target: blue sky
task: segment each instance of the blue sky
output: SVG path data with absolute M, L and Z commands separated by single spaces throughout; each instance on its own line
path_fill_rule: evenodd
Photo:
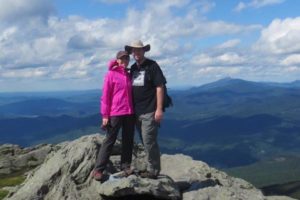
M 151 44 L 151 50 L 146 56 L 156 60 L 160 65 L 168 80 L 168 87 L 197 86 L 226 77 L 239 78 L 255 81 L 289 82 L 300 79 L 300 5 L 300 1 L 290 0 L 232 0 L 228 1 L 220 0 L 154 0 L 150 1 L 134 0 L 9 0 L 0 0 L 0 92 L 19 91 L 41 91 L 102 88 L 103 77 L 107 70 L 107 63 L 116 53 L 133 40 L 140 39 L 146 44 Z

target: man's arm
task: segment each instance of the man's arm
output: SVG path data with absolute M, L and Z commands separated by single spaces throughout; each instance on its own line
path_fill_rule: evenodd
M 163 105 L 164 91 L 165 93 L 163 85 L 161 85 L 156 87 L 156 94 L 157 102 L 155 114 L 155 121 L 159 123 L 160 123 L 163 117 Z

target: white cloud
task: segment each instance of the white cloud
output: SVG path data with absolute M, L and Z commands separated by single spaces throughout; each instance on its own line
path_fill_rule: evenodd
M 124 22 L 122 23 L 123 27 L 118 32 L 107 35 L 106 39 L 112 43 L 120 40 L 129 43 L 132 39 L 140 38 L 147 43 L 151 43 L 152 46 L 157 48 L 152 50 L 160 50 L 160 52 L 154 51 L 149 52 L 157 56 L 162 56 L 161 51 L 165 54 L 172 53 L 166 49 L 164 50 L 165 43 L 176 43 L 183 38 L 189 39 L 189 43 L 195 44 L 194 40 L 196 41 L 202 38 L 209 37 L 218 36 L 226 34 L 236 34 L 260 30 L 261 25 L 251 25 L 245 26 L 232 23 L 228 23 L 224 21 L 210 21 L 204 18 L 198 10 L 196 9 L 187 10 L 181 17 L 175 16 L 171 11 L 173 7 L 180 7 L 186 5 L 190 1 L 162 1 L 158 4 L 157 1 L 150 1 L 152 2 L 147 4 L 145 10 L 140 10 L 130 9 Z M 181 45 L 171 45 L 175 48 L 182 49 Z M 173 48 L 172 50 L 173 54 L 175 51 Z M 141 19 L 143 20 L 136 20 Z
M 198 3 L 198 7 L 199 7 L 201 12 L 204 13 L 206 13 L 212 10 L 216 5 L 216 3 L 212 1 L 207 0 L 204 0 L 196 2 Z
M 278 19 L 273 20 L 271 24 L 266 28 L 262 30 L 261 35 L 259 39 L 252 48 L 265 54 L 282 54 L 295 53 L 300 52 L 300 17 L 296 18 Z
M 152 47 L 150 53 L 146 55 L 157 58 L 164 57 L 173 57 L 185 51 L 191 51 L 197 44 L 197 40 L 210 36 L 216 36 L 224 34 L 232 34 L 254 30 L 257 30 L 257 25 L 244 26 L 222 21 L 210 21 L 202 17 L 203 7 L 207 11 L 213 7 L 213 4 L 205 0 L 199 1 L 196 7 L 201 11 L 190 7 L 190 0 L 177 0 L 173 1 L 154 1 L 146 3 L 145 9 L 141 10 L 130 9 L 123 20 L 115 20 L 106 18 L 88 19 L 78 16 L 70 16 L 66 18 L 61 18 L 47 15 L 47 24 L 43 21 L 35 20 L 40 18 L 41 13 L 37 12 L 26 19 L 28 23 L 19 23 L 5 27 L 0 35 L 0 49 L 7 49 L 0 57 L 0 65 L 5 69 L 20 69 L 46 67 L 50 68 L 49 73 L 45 74 L 45 78 L 53 77 L 56 78 L 69 78 L 100 75 L 98 73 L 87 70 L 86 72 L 77 69 L 82 60 L 88 60 L 92 56 L 94 61 L 84 62 L 86 67 L 95 68 L 106 71 L 106 63 L 109 58 L 114 57 L 116 51 L 121 49 L 133 39 L 140 38 L 146 43 L 150 43 Z M 175 7 L 180 10 L 183 6 L 183 15 L 179 17 L 174 15 L 171 10 Z M 30 0 L 34 11 L 41 6 L 36 0 Z M 52 6 L 49 1 L 42 1 L 49 3 L 41 10 L 51 10 Z M 70 67 L 67 73 L 64 71 L 62 66 L 67 66 L 71 62 L 75 62 Z M 181 43 L 182 37 L 189 41 L 186 43 Z M 157 24 L 164 24 L 164 26 L 157 26 Z M 143 19 L 138 21 L 135 19 Z
M 283 70 L 289 73 L 300 73 L 300 68 L 295 66 L 289 66 L 291 67 L 287 67 L 284 69 Z
M 35 78 L 42 77 L 48 74 L 48 73 L 47 69 L 43 68 L 37 68 L 33 69 L 27 69 L 9 70 L 1 72 L 0 77 L 9 78 Z
M 237 6 L 233 9 L 238 12 L 239 12 L 247 8 L 259 8 L 272 5 L 276 4 L 280 4 L 284 2 L 286 0 L 253 0 L 247 3 L 243 2 L 239 2 Z
M 4 42 L 14 35 L 18 30 L 18 28 L 14 26 L 10 27 L 6 29 L 5 28 L 1 34 L 0 32 L 0 42 Z
M 83 57 L 89 58 L 96 54 L 98 59 L 86 64 L 89 66 L 96 66 L 102 59 L 107 61 L 109 57 L 106 52 L 111 52 L 111 50 L 105 50 L 105 53 L 100 53 L 109 46 L 103 44 L 102 38 L 109 30 L 102 31 L 106 21 L 101 19 L 97 20 L 88 20 L 78 17 L 72 17 L 65 19 L 59 19 L 55 17 L 50 17 L 46 26 L 41 22 L 24 26 L 20 25 L 3 29 L 5 30 L 0 36 L 0 48 L 5 50 L 0 55 L 0 65 L 5 69 L 19 69 L 43 67 L 52 68 L 48 72 L 54 74 L 58 71 L 60 66 L 71 61 L 80 61 Z M 66 77 L 73 77 L 72 74 L 78 74 L 74 77 L 83 75 L 85 74 L 70 70 Z M 48 74 L 43 74 L 45 78 L 52 77 Z M 11 72 L 9 77 L 14 77 Z
M 245 60 L 245 59 L 236 53 L 230 52 L 228 53 L 226 53 L 217 57 L 217 61 L 218 60 L 223 63 L 231 65 L 242 64 Z
M 281 64 L 285 66 L 298 65 L 300 68 L 300 54 L 293 54 L 286 57 L 286 58 L 282 60 Z
M 227 53 L 222 53 L 224 54 L 214 56 L 206 54 L 201 54 L 194 57 L 191 62 L 195 65 L 204 66 L 226 66 L 241 65 L 245 63 L 246 61 L 246 59 L 242 56 L 234 52 L 225 52 Z
M 98 39 L 90 35 L 76 34 L 69 39 L 68 43 L 68 47 L 75 49 L 86 49 L 98 47 L 104 44 L 103 43 L 101 40 L 102 39 Z
M 238 5 L 233 9 L 238 12 L 239 12 L 246 8 L 248 6 L 243 2 L 239 2 Z
M 232 48 L 238 45 L 239 43 L 240 45 L 240 39 L 232 39 L 234 40 L 229 40 L 217 46 L 216 48 L 221 49 L 225 49 Z
M 186 15 L 181 17 L 174 16 L 171 12 L 171 7 L 177 7 L 188 6 L 189 1 L 185 0 L 179 0 L 175 1 L 158 1 L 152 1 L 147 4 L 145 10 L 129 10 L 127 17 L 124 22 L 111 20 L 87 20 L 80 18 L 70 19 L 70 23 L 73 20 L 76 25 L 76 31 L 84 31 L 89 32 L 94 31 L 96 26 L 105 30 L 99 36 L 115 39 L 118 37 L 117 41 L 124 40 L 123 38 L 128 38 L 129 34 L 133 34 L 133 37 L 149 36 L 149 30 L 152 36 L 155 29 L 156 31 L 157 29 L 164 39 L 170 36 L 193 35 L 205 37 L 210 34 L 219 35 L 229 33 L 237 33 L 246 30 L 257 28 L 257 26 L 242 26 L 221 21 L 210 21 L 203 19 L 196 12 L 189 12 L 190 10 L 186 11 Z M 60 27 L 64 30 L 65 23 L 61 22 L 62 26 Z M 164 26 L 157 26 L 157 24 L 164 24 Z M 135 33 L 137 30 L 141 30 L 140 33 Z M 200 17 L 201 20 L 195 21 Z M 138 21 L 135 19 L 143 19 Z M 107 32 L 107 36 L 103 34 Z
M 94 0 L 102 3 L 111 4 L 126 3 L 129 1 L 129 0 Z
M 293 58 L 272 57 L 266 56 L 261 58 L 258 50 L 265 48 L 271 53 L 269 46 L 284 49 L 289 49 L 276 39 L 270 40 L 273 36 L 274 31 L 270 31 L 275 23 L 264 29 L 261 37 L 252 51 L 248 49 L 241 50 L 236 47 L 244 41 L 240 39 L 232 39 L 210 49 L 200 49 L 205 38 L 212 38 L 216 36 L 236 37 L 241 33 L 251 33 L 260 29 L 260 25 L 252 24 L 246 25 L 231 23 L 222 20 L 214 21 L 207 19 L 203 14 L 213 9 L 214 3 L 205 0 L 199 1 L 194 6 L 194 1 L 184 0 L 171 1 L 167 0 L 160 1 L 148 1 L 143 9 L 130 8 L 122 19 L 96 18 L 90 19 L 80 16 L 70 16 L 63 18 L 47 14 L 43 15 L 38 12 L 34 14 L 27 14 L 26 23 L 8 23 L 4 26 L 0 26 L 0 49 L 5 49 L 0 55 L 0 76 L 10 80 L 17 79 L 41 79 L 51 82 L 79 80 L 79 82 L 87 80 L 101 84 L 103 75 L 107 70 L 106 64 L 109 59 L 115 56 L 116 52 L 121 49 L 133 39 L 142 39 L 145 44 L 151 44 L 151 51 L 145 55 L 158 61 L 167 76 L 169 84 L 178 84 L 182 82 L 198 83 L 200 75 L 208 75 L 202 79 L 213 81 L 218 78 L 226 76 L 241 76 L 246 71 L 254 77 L 271 64 L 281 64 L 292 63 Z M 286 25 L 285 20 L 279 20 L 276 26 L 283 31 L 291 31 L 284 38 L 285 43 L 290 36 L 291 41 L 285 45 L 293 43 L 297 37 L 295 27 L 298 23 Z M 7 22 L 13 18 L 6 17 L 2 20 Z M 274 74 L 282 67 L 273 68 Z M 180 16 L 172 12 L 180 10 Z M 40 21 L 41 16 L 47 16 Z M 30 1 L 37 4 L 35 0 Z M 290 48 L 295 48 L 297 44 Z
M 191 61 L 193 64 L 202 66 L 209 65 L 210 65 L 214 62 L 213 57 L 212 57 L 207 54 L 199 54 L 201 55 L 194 56 Z
M 21 21 L 28 20 L 28 18 L 34 18 L 38 17 L 39 19 L 46 20 L 50 14 L 54 12 L 54 8 L 51 0 L 8 0 L 10 1 L 4 0 L 0 0 L 0 20 L 3 22 L 16 22 Z
M 218 78 L 223 77 L 234 76 L 240 73 L 241 69 L 238 67 L 230 67 L 226 68 L 222 67 L 217 67 L 207 66 L 209 67 L 200 68 L 196 73 L 201 76 L 214 76 Z
M 259 8 L 262 7 L 276 4 L 280 4 L 284 2 L 286 0 L 251 0 L 253 1 L 249 3 L 250 6 L 255 8 Z

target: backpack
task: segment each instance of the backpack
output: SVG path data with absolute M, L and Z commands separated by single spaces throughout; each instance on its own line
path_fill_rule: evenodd
M 169 97 L 169 93 L 168 95 L 166 84 L 164 86 L 164 97 L 163 106 L 163 110 L 165 113 L 165 109 L 173 106 L 173 101 L 171 97 L 170 95 Z
M 171 97 L 168 93 L 167 86 L 166 88 L 167 80 L 165 85 L 164 83 L 163 89 L 164 87 L 164 93 L 163 108 L 163 112 L 165 112 L 166 108 L 172 107 L 173 105 L 173 101 Z M 149 72 L 151 72 L 152 75 L 153 73 L 149 67 L 146 67 L 145 70 Z M 164 79 L 166 80 L 165 76 L 163 74 Z M 149 78 L 151 79 L 151 75 Z

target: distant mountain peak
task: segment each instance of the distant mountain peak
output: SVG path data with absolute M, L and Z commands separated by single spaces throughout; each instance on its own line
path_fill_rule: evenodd
M 228 76 L 220 79 L 218 80 L 230 80 L 235 79 L 229 76 Z
M 266 85 L 262 83 L 253 82 L 251 81 L 247 81 L 242 79 L 227 77 L 225 77 L 214 82 L 208 83 L 196 88 L 193 88 L 193 90 L 200 91 L 211 91 L 218 90 L 218 91 L 223 89 L 228 90 L 244 92 L 255 90 L 260 86 L 265 87 Z

